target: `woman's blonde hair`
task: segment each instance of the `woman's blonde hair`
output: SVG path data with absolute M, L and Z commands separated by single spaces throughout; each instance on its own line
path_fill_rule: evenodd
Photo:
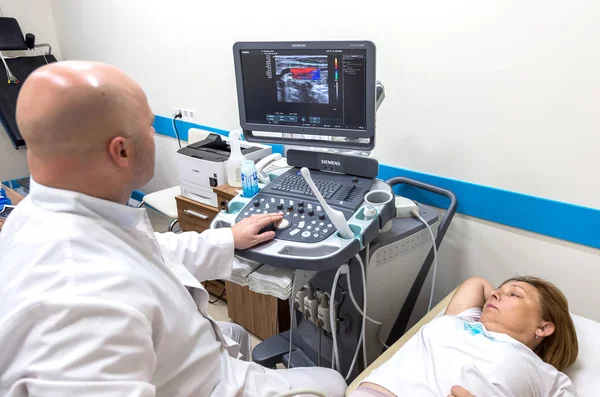
M 578 342 L 575 328 L 570 313 L 567 300 L 563 293 L 553 284 L 537 277 L 527 276 L 522 277 L 517 277 L 506 280 L 503 284 L 513 281 L 524 282 L 531 285 L 536 288 L 540 296 L 540 300 L 541 316 L 544 321 L 548 321 L 553 323 L 555 327 L 554 332 L 549 336 L 545 337 L 535 350 L 535 353 L 544 361 L 561 371 L 568 367 L 575 362 L 578 355 Z

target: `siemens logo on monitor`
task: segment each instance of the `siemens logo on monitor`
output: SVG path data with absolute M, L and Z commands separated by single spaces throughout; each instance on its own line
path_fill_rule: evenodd
M 336 166 L 340 167 L 341 166 L 341 162 L 339 161 L 335 161 L 331 160 L 321 159 L 321 164 L 324 165 L 329 165 Z
M 301 43 L 297 44 L 292 44 L 292 47 L 305 47 L 308 45 Z

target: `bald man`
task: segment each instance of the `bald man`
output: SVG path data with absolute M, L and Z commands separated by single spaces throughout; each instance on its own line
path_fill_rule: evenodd
M 108 65 L 86 62 L 54 63 L 37 70 L 24 83 L 17 104 L 17 122 L 28 147 L 27 156 L 31 174 L 31 192 L 10 216 L 0 235 L 0 396 L 271 396 L 299 388 L 318 389 L 332 396 L 343 396 L 346 384 L 337 372 L 321 368 L 270 370 L 237 357 L 250 355 L 240 347 L 241 338 L 212 320 L 207 312 L 208 295 L 199 282 L 210 279 L 227 279 L 231 274 L 235 248 L 246 249 L 273 238 L 273 233 L 258 234 L 264 226 L 282 220 L 280 215 L 255 216 L 230 228 L 194 233 L 153 233 L 145 210 L 126 206 L 132 191 L 145 185 L 153 177 L 155 148 L 152 111 L 141 88 L 123 72 Z

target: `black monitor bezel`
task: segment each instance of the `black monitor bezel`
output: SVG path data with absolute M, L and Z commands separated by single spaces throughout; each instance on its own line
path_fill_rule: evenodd
M 374 145 L 375 131 L 376 91 L 376 45 L 371 41 L 288 41 L 286 42 L 236 42 L 233 47 L 239 113 L 240 125 L 244 131 L 257 131 L 290 134 L 303 134 L 336 137 L 346 137 L 352 139 L 358 138 L 362 141 L 368 139 L 371 143 L 358 145 L 364 148 Z M 247 122 L 241 56 L 241 50 L 282 50 L 298 49 L 305 50 L 315 49 L 322 50 L 337 50 L 360 49 L 366 50 L 366 125 L 364 130 L 352 129 L 341 129 L 317 127 L 260 124 Z M 300 138 L 296 144 L 302 145 Z M 264 142 L 270 140 L 266 138 Z

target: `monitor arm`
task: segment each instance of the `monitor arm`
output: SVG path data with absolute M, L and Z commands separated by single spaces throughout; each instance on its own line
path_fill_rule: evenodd
M 381 82 L 382 81 L 377 81 L 376 86 L 376 111 L 377 111 L 383 102 L 385 98 L 385 88 Z

